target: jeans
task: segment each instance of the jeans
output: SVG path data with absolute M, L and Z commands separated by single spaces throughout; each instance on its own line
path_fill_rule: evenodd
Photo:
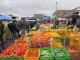
M 0 53 L 1 55 L 1 51 L 0 49 Z
M 27 30 L 26 29 L 22 29 L 20 34 L 23 35 L 24 35 Z
M 20 36 L 19 32 L 14 31 L 13 36 L 13 40 L 16 41 L 14 40 L 20 38 Z
M 3 34 L 0 38 L 2 49 L 4 49 L 4 41 Z

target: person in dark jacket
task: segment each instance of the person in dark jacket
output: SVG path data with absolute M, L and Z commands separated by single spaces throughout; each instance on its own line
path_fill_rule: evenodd
M 12 40 L 15 41 L 15 39 L 18 37 L 16 37 L 18 33 L 19 38 L 20 37 L 19 32 L 20 31 L 16 25 L 16 21 L 12 21 L 14 22 L 8 24 L 8 27 L 11 32 L 13 36 Z M 16 35 L 16 33 L 17 33 L 17 34 Z
M 3 39 L 4 33 L 4 24 L 3 26 L 2 22 L 0 22 L 0 38 L 2 49 L 4 49 L 4 37 Z
M 78 28 L 79 33 L 80 31 L 80 17 L 78 20 L 77 18 L 76 28 Z
M 12 28 L 12 23 L 10 23 L 9 22 L 8 27 L 11 33 L 14 33 L 13 26 Z
M 55 20 L 54 25 L 55 28 L 58 28 L 59 24 L 59 21 L 57 20 Z
M 40 28 L 40 24 L 38 20 L 36 23 L 36 30 L 38 30 Z
M 0 53 L 1 55 L 1 51 L 0 49 Z
M 17 22 L 15 21 L 13 21 L 12 25 L 14 33 L 14 39 L 16 39 L 20 37 L 19 31 L 21 30 L 17 27 Z
M 73 13 L 72 17 L 72 21 L 71 24 L 74 25 L 77 23 L 77 19 L 79 19 L 79 15 L 78 17 L 77 13 Z
M 24 33 L 29 31 L 29 22 L 26 22 L 22 20 L 23 21 L 18 22 L 17 26 L 20 30 L 20 35 L 26 34 Z

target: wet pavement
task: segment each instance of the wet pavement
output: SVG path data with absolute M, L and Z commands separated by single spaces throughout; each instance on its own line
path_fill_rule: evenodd
M 6 50 L 9 46 L 10 46 L 15 43 L 16 42 L 14 42 L 11 40 L 6 40 L 4 44 Z M 1 43 L 0 46 L 0 50 L 2 50 L 1 47 Z

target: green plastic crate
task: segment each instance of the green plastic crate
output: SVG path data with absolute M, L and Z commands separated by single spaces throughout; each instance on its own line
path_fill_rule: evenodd
M 42 57 L 40 56 L 39 60 L 54 60 L 54 51 L 53 53 L 52 48 L 41 48 L 40 50 L 40 54 L 41 56 L 41 52 L 44 50 L 48 50 L 50 53 L 51 54 L 53 55 L 50 57 Z
M 0 60 L 9 60 L 9 58 L 0 58 Z
M 70 60 L 71 58 L 71 57 L 67 50 L 63 47 L 61 48 L 53 48 L 53 52 L 54 51 L 57 49 L 61 49 L 61 51 L 65 54 L 62 56 L 56 56 L 56 53 L 55 56 L 54 60 Z
M 56 37 L 54 38 L 57 42 L 61 42 L 61 37 Z
M 24 60 L 24 58 L 23 57 L 20 57 L 16 58 L 9 58 L 9 60 Z
M 0 60 L 24 60 L 24 58 L 20 57 L 21 58 L 17 57 L 19 58 L 0 58 Z

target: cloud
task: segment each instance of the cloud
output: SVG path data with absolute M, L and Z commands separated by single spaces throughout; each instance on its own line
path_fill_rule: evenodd
M 66 10 L 67 8 L 67 10 L 75 8 L 79 6 L 80 5 L 79 1 L 80 2 L 79 0 L 74 1 L 76 0 L 1 0 L 0 1 L 0 13 L 7 14 L 11 14 L 12 12 L 13 15 L 24 16 L 33 16 L 33 14 L 39 14 L 39 13 L 48 15 L 52 15 L 53 13 L 54 11 L 55 13 L 56 7 L 56 1 L 58 2 L 58 9 L 64 10 L 65 9 Z

